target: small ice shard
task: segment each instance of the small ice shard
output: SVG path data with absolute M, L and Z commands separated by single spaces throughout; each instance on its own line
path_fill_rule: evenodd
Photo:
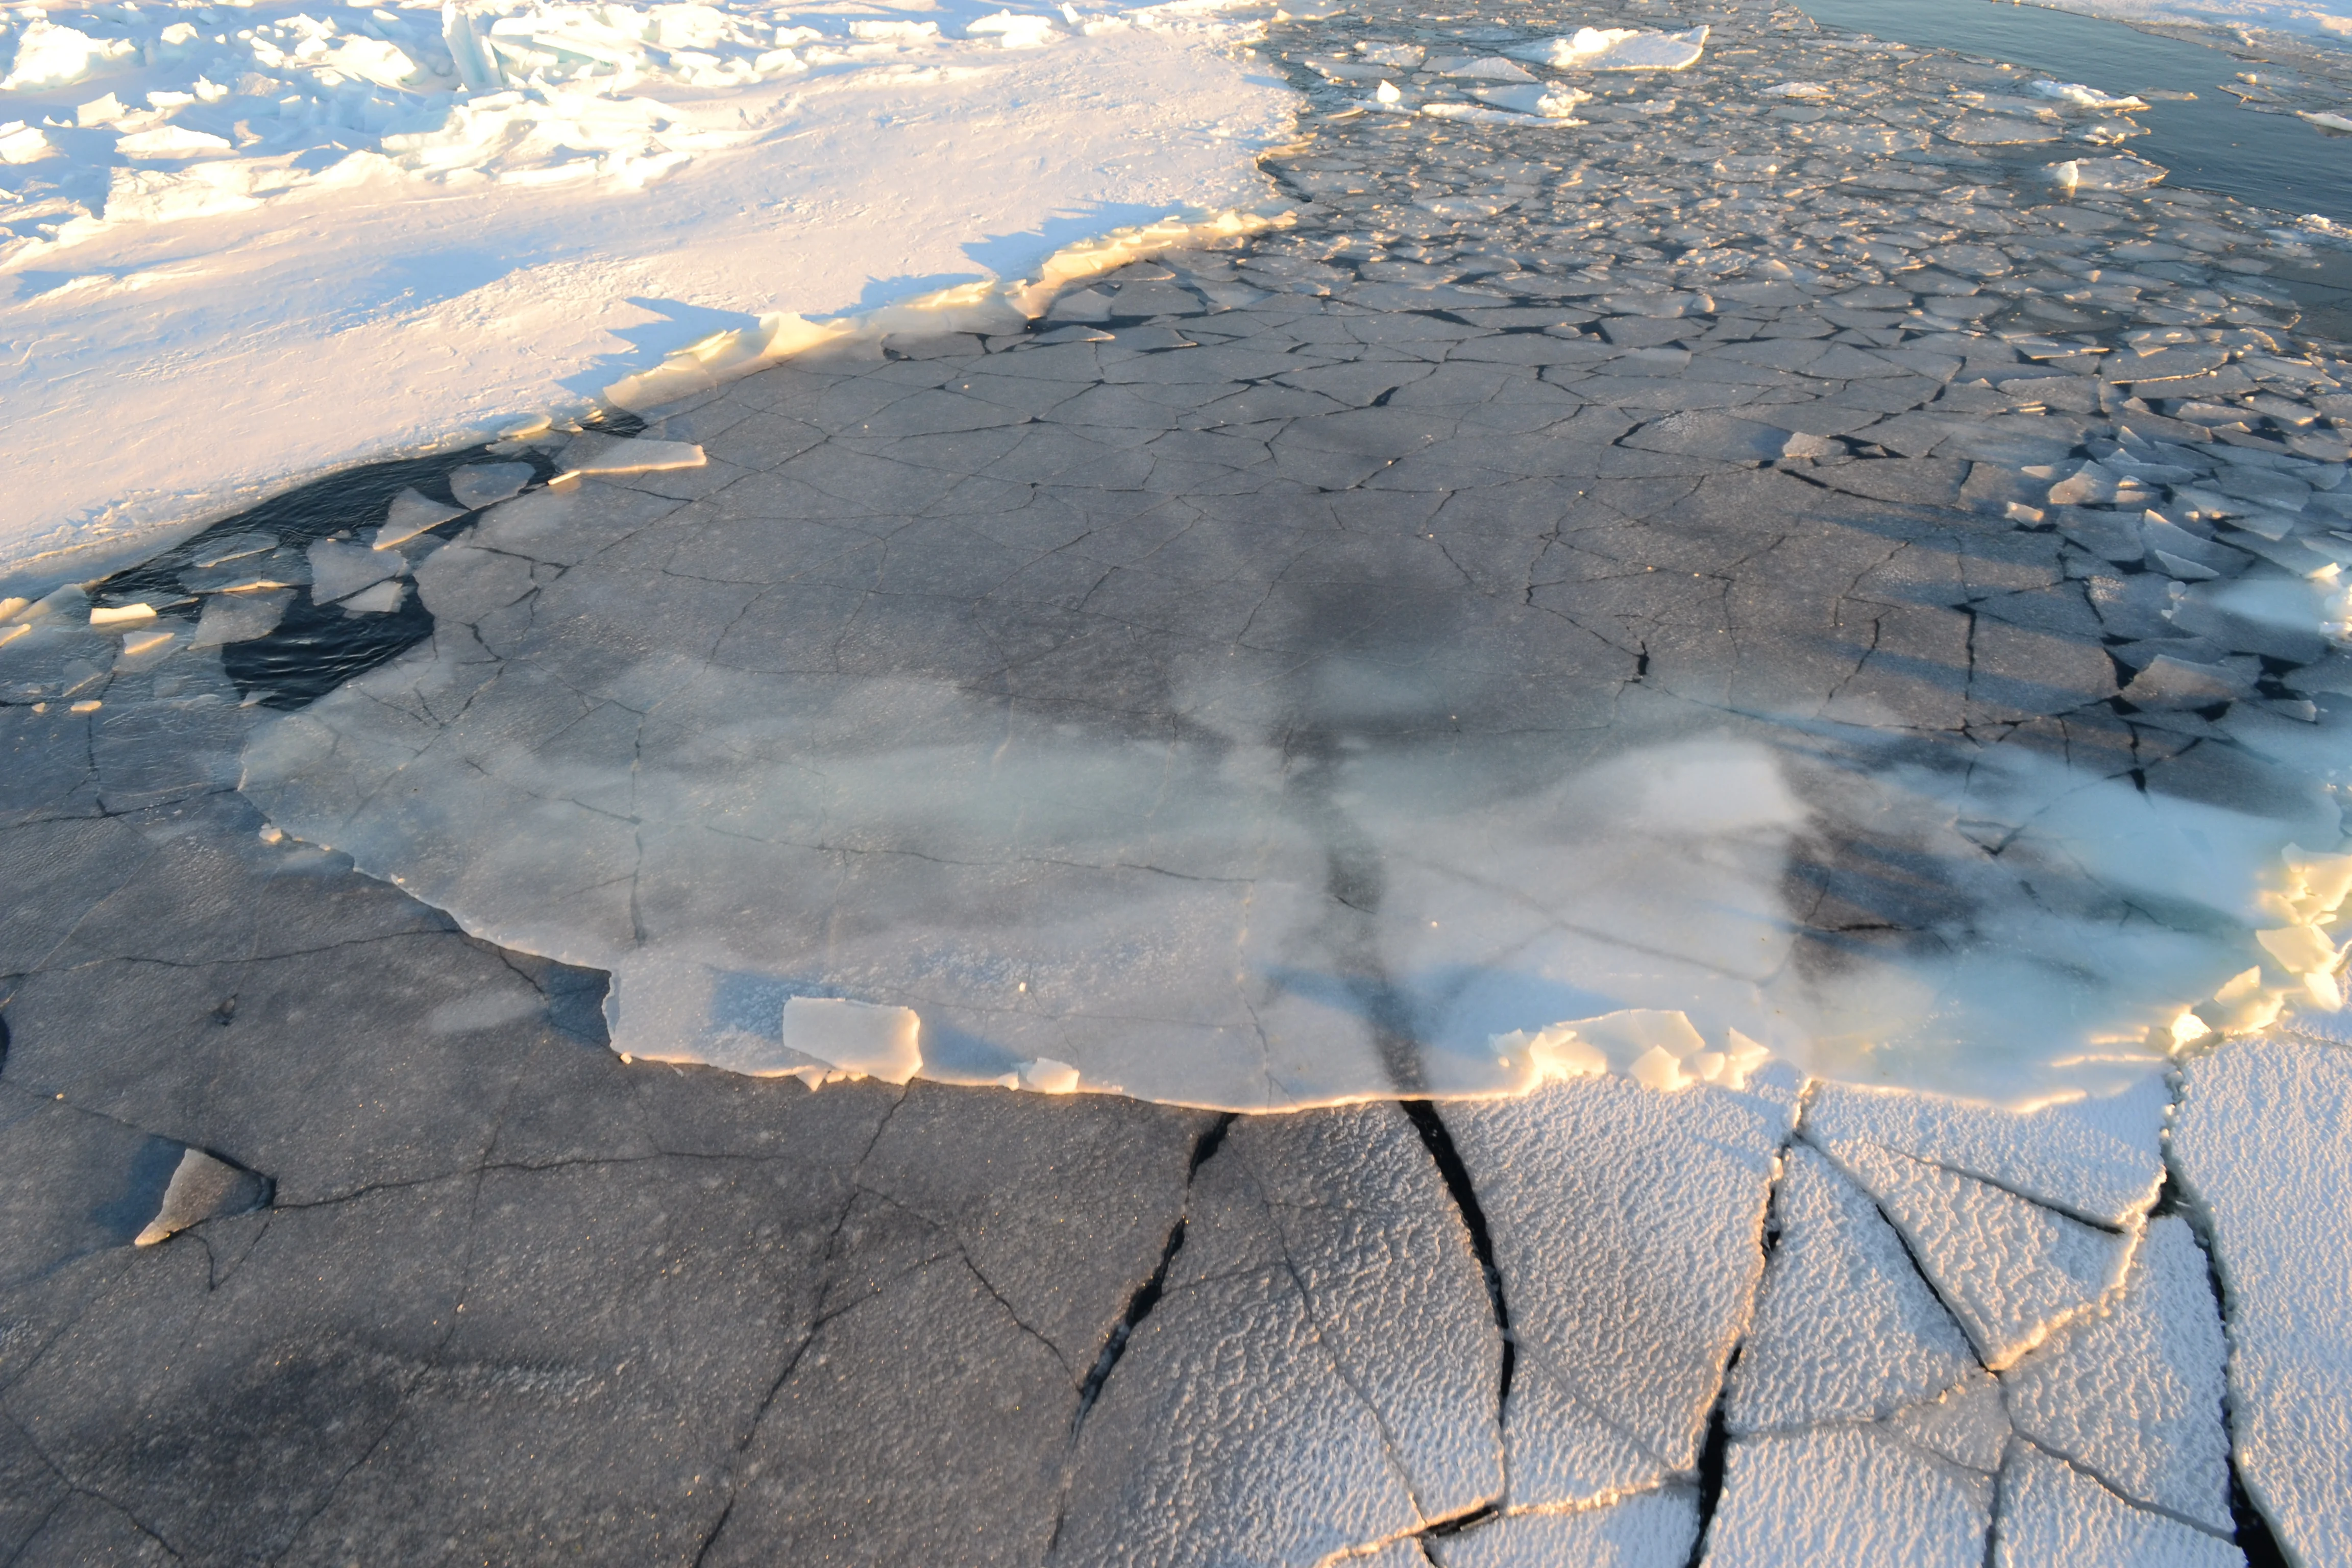
M 110 92 L 75 107 L 75 125 L 79 128 L 92 128 L 114 122 L 126 115 L 126 107 L 115 93 Z
M 348 597 L 341 602 L 341 606 L 346 613 L 365 615 L 384 614 L 398 610 L 405 599 L 408 585 L 395 578 L 380 583 Z
M 432 501 L 412 487 L 401 489 L 391 500 L 386 520 L 371 536 L 371 547 L 378 551 L 388 550 L 411 540 L 443 522 L 463 515 L 467 508 Z
M 788 1049 L 842 1070 L 899 1085 L 908 1081 L 921 1067 L 919 1016 L 910 1008 L 844 1000 L 795 996 L 787 999 L 782 1011 L 782 1045 Z
M 2352 132 L 2352 119 L 2333 112 L 2295 110 L 2296 115 L 2309 122 L 2330 131 Z
M 536 471 L 530 465 L 520 462 L 471 465 L 454 470 L 448 478 L 449 488 L 459 506 L 467 510 L 477 510 L 513 497 L 530 483 Z
M 1993 1568 L 2086 1568 L 2094 1564 L 2137 1568 L 2245 1568 L 2245 1554 L 2222 1534 L 2201 1530 L 2166 1514 L 2133 1506 L 2085 1472 L 2028 1442 L 2017 1445 L 2000 1475 L 2001 1519 Z
M 152 1246 L 192 1226 L 216 1216 L 247 1212 L 268 1201 L 269 1184 L 255 1173 L 192 1147 L 185 1150 L 168 1184 L 159 1212 L 134 1238 L 134 1246 Z
M 1559 37 L 1512 50 L 1512 54 L 1561 69 L 1617 70 L 1671 70 L 1685 68 L 1700 59 L 1709 31 L 1705 25 L 1678 34 L 1640 29 L 1581 27 L 1570 37 Z
M 1426 54 L 1421 47 L 1405 45 L 1389 45 L 1360 41 L 1355 45 L 1357 51 L 1368 60 L 1380 65 L 1412 70 L 1421 65 Z
M 2121 1297 L 2110 1312 L 2064 1329 L 2005 1374 L 2002 1385 L 2016 1429 L 2042 1447 L 2086 1468 L 2124 1497 L 2223 1531 L 2230 1530 L 2228 1439 L 2222 1420 L 2225 1345 L 2204 1253 L 2183 1218 L 2166 1215 L 2151 1222 Z
M 2062 83 L 2050 79 L 2037 79 L 2030 85 L 2030 90 L 2039 96 L 2085 108 L 2114 111 L 2143 110 L 2149 106 L 2144 100 L 2133 95 L 2112 96 L 2081 83 Z
M 155 619 L 157 611 L 152 604 L 132 603 L 115 606 L 93 606 L 89 613 L 89 624 L 96 629 L 110 629 L 136 626 Z
M 1762 89 L 1761 96 L 1798 99 L 1821 99 L 1832 96 L 1833 90 L 1824 84 L 1811 82 L 1798 82 L 1792 81 Z
M 589 431 L 574 437 L 560 453 L 560 465 L 566 475 L 618 475 L 698 468 L 707 461 L 701 447 L 690 443 L 618 437 Z
M 385 579 L 404 574 L 407 563 L 394 552 L 376 551 L 356 543 L 323 539 L 310 545 L 308 553 L 313 603 L 322 605 L 341 600 Z
M 290 590 L 281 589 L 247 594 L 222 594 L 207 596 L 191 647 L 205 647 L 256 639 L 268 635 L 277 627 L 293 596 Z
M 1393 105 L 1402 101 L 1402 93 L 1392 82 L 1382 80 L 1375 90 L 1375 100 L 1385 105 Z
M 1475 59 L 1446 68 L 1441 73 L 1448 78 L 1521 83 L 1535 83 L 1536 78 L 1523 68 L 1498 56 Z
M 1020 1065 L 1015 1070 L 1021 1087 L 1035 1091 L 1051 1094 L 1065 1094 L 1075 1092 L 1080 1082 L 1079 1070 L 1072 1065 L 1046 1058 L 1041 1058 Z

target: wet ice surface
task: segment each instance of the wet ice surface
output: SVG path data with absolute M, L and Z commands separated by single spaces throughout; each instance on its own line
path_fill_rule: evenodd
M 2143 1079 L 2180 1041 L 2332 1005 L 2344 768 L 2341 569 L 2352 534 L 2336 360 L 2305 351 L 2273 273 L 2315 254 L 2269 214 L 2124 176 L 2074 134 L 2102 110 L 2029 92 L 2032 73 L 1874 47 L 1738 9 L 1623 22 L 1713 30 L 1682 69 L 1568 71 L 1534 81 L 1573 114 L 1515 114 L 1481 99 L 1602 16 L 1538 14 L 1469 32 L 1376 16 L 1300 26 L 1277 44 L 1318 102 L 1310 142 L 1268 168 L 1302 206 L 1286 232 L 1173 253 L 1063 295 L 1032 331 L 911 339 L 798 361 L 650 416 L 646 439 L 701 452 L 699 468 L 624 462 L 606 436 L 546 456 L 586 477 L 499 504 L 413 569 L 431 641 L 255 737 L 246 790 L 286 832 L 342 849 L 498 942 L 613 972 L 617 1050 L 814 1079 L 844 1065 L 785 1026 L 793 996 L 912 1009 L 927 1077 L 1078 1087 L 1232 1109 L 1523 1090 L 1548 1074 L 1612 1068 L 1729 1084 L 1760 1047 L 1829 1077 L 1945 1089 L 2018 1103 Z M 1780 90 L 1832 79 L 1833 102 Z

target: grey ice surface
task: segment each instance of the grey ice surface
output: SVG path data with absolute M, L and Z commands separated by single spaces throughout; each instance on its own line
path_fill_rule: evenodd
M 582 447 L 562 490 L 484 463 L 449 479 L 453 500 L 490 510 L 373 551 L 366 532 L 429 515 L 390 496 L 324 555 L 260 527 L 208 539 L 134 591 L 181 638 L 138 648 L 71 589 L 0 629 L 0 1562 L 1507 1565 L 2205 1563 L 2341 1561 L 2352 1489 L 2343 1026 L 2309 1013 L 2255 1038 L 2105 1041 L 2092 1097 L 2003 1110 L 1878 1083 L 1930 1058 L 1832 1050 L 1844 1087 L 1768 1063 L 1736 1089 L 1588 1077 L 1473 1100 L 1494 1033 L 1622 1004 L 1631 931 L 1668 980 L 1859 1005 L 1858 976 L 1926 973 L 2032 884 L 2066 960 L 2263 963 L 2214 888 L 2279 845 L 2336 846 L 2346 660 L 2313 626 L 2257 614 L 2344 546 L 2347 366 L 2295 335 L 2275 217 L 2163 189 L 2053 199 L 2042 164 L 2093 145 L 2073 110 L 2023 114 L 1997 67 L 1840 47 L 1786 13 L 1725 5 L 1691 73 L 1593 83 L 1575 125 L 1349 113 L 1364 41 L 1420 47 L 1403 89 L 1448 102 L 1457 62 L 1622 15 L 1532 7 L 1505 29 L 1379 13 L 1277 26 L 1270 45 L 1315 96 L 1306 142 L 1268 167 L 1301 206 L 1290 229 L 1141 264 L 1064 296 L 1033 332 L 898 342 L 863 360 L 786 365 Z M 784 984 L 865 996 L 920 958 L 932 1060 L 971 1079 L 1065 1064 L 1181 1084 L 1215 1040 L 1264 1107 L 1340 1085 L 1363 1102 L 1265 1116 L 936 1081 L 805 1083 L 646 1059 L 665 973 L 695 1051 L 785 1070 Z M 971 753 L 845 765 L 892 723 L 1041 748 L 1023 787 L 1125 810 L 1172 792 L 1153 859 L 944 866 L 889 813 Z M 1567 760 L 1600 761 L 1628 734 L 1654 748 L 1593 790 L 1780 784 L 1773 817 L 1719 816 L 1708 879 L 1654 876 L 1689 816 L 1599 811 L 1543 840 L 1512 837 Z M 309 707 L 270 686 L 320 604 L 365 574 L 404 586 L 409 652 Z M 2123 847 L 2209 845 L 2125 898 L 2011 831 L 2053 778 Z M 838 973 L 697 949 L 709 983 L 641 959 L 776 904 L 836 920 Z M 715 834 L 813 734 L 836 740 L 825 839 Z M 461 756 L 510 807 L 436 839 L 416 770 L 481 710 Z M 919 952 L 851 917 L 952 893 L 983 938 Z M 2052 1041 L 1985 1031 L 1957 1074 L 2034 1079 Z M 270 777 L 247 768 L 330 731 L 352 772 Z M 1472 810 L 1403 811 L 1417 783 L 1504 782 Z M 1952 140 L 1987 110 L 2054 129 L 2058 144 Z M 615 844 L 704 837 L 614 880 Z M 2148 975 L 2060 969 L 2104 1008 Z M 695 900 L 751 863 L 768 904 Z M 368 826 L 362 844 L 276 818 L 313 810 Z M 1895 817 L 1873 815 L 1883 763 L 1916 785 Z M 1031 965 L 964 963 L 1051 926 Z M 359 868 L 352 849 L 439 844 L 434 856 Z M 982 849 L 1022 812 L 944 825 Z M 1800 103 L 1760 89 L 1826 77 L 1838 99 Z M 1780 943 L 1724 981 L 1726 942 Z

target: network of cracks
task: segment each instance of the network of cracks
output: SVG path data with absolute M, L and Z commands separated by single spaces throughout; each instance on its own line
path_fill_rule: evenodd
M 1444 728 L 1539 738 L 1535 767 L 1633 714 L 1871 731 L 1914 748 L 2034 753 L 2127 790 L 2335 829 L 2325 767 L 2346 670 L 2321 622 L 2254 612 L 2343 558 L 2346 392 L 2272 277 L 2318 265 L 2269 215 L 2160 187 L 2052 191 L 2047 170 L 2091 116 L 2027 102 L 1998 66 L 1845 46 L 1790 14 L 1737 6 L 1621 20 L 1713 27 L 1702 67 L 1589 83 L 1570 123 L 1359 106 L 1376 49 L 1419 100 L 1486 111 L 1500 48 L 1604 16 L 1515 13 L 1506 27 L 1360 14 L 1276 31 L 1318 111 L 1269 173 L 1303 203 L 1286 229 L 1125 268 L 1004 335 L 890 340 L 588 430 L 365 471 L 219 526 L 0 647 L 5 723 L 6 1296 L 0 1330 L 0 1544 L 17 1561 L 532 1558 L 1129 1563 L 2324 1563 L 2345 1552 L 2343 1125 L 2352 1068 L 2317 1017 L 2118 1075 L 2119 1091 L 2020 1112 L 1759 1068 L 1737 1088 L 1579 1078 L 1505 1100 L 1423 1099 L 1439 1014 L 1373 916 L 1391 864 L 1347 817 L 1346 757 Z M 698 700 L 708 717 L 779 678 L 942 683 L 1092 732 L 1170 736 L 1225 763 L 1250 725 L 1291 726 L 1313 952 L 1371 1042 L 1368 1103 L 1265 1116 L 941 1084 L 803 1086 L 616 1056 L 603 1003 L 667 917 L 645 868 L 565 885 L 546 862 L 598 865 L 597 820 L 645 816 L 597 767 L 637 768 L 647 655 L 724 676 Z M 1812 985 L 1878 951 L 1953 940 L 1950 879 L 1910 844 L 1851 831 L 1773 863 L 1799 935 L 1775 963 Z M 973 1047 L 968 1074 L 1071 1051 L 1083 1005 L 1024 1013 L 939 994 Z M 474 722 L 446 775 L 504 779 L 565 825 L 394 799 L 402 766 Z M 488 901 L 417 819 L 488 820 L 520 902 Z M 1210 658 L 1262 664 L 1202 706 L 1183 673 Z M 697 467 L 629 473 L 631 440 L 693 443 Z M 790 842 L 839 873 L 858 846 Z M 1832 79 L 1834 102 L 1761 90 Z

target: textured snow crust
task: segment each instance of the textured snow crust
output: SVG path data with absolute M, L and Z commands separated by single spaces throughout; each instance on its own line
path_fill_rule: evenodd
M 2318 1564 L 2352 1559 L 2352 1232 L 2344 1198 L 2352 1183 L 2352 1058 L 2342 1047 L 2275 1037 L 2227 1047 L 2189 1064 L 2171 1147 L 2182 1184 L 2208 1217 L 2217 1268 L 2228 1303 L 2231 1420 L 2239 1472 L 2295 1562 Z

